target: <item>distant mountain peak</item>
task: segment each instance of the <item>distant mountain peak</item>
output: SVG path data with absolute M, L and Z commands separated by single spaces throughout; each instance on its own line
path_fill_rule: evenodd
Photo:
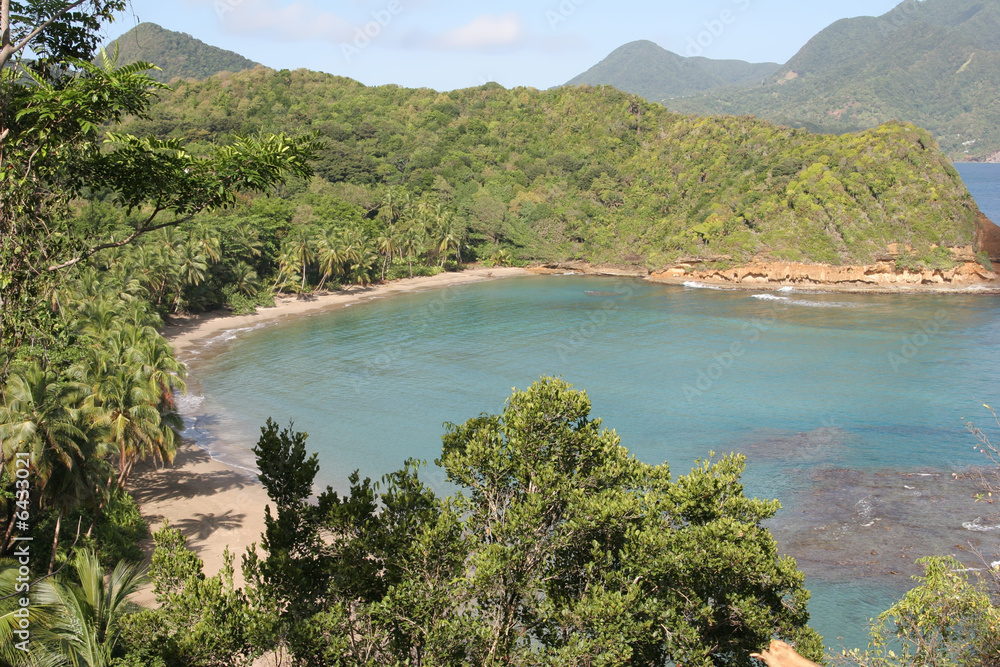
M 637 40 L 619 47 L 606 58 L 586 72 L 569 81 L 566 85 L 610 85 L 623 91 L 639 95 L 652 101 L 661 101 L 730 86 L 757 82 L 778 70 L 781 66 L 776 63 L 752 63 L 736 60 L 717 60 L 701 57 L 684 57 L 666 49 L 649 40 Z
M 753 115 L 779 123 L 825 133 L 840 133 L 863 130 L 896 118 L 931 130 L 942 148 L 954 159 L 987 159 L 1000 149 L 1000 111 L 995 102 L 1000 85 L 1000 3 L 996 0 L 906 0 L 882 16 L 841 19 L 811 38 L 791 60 L 764 80 L 764 85 L 746 85 L 725 90 L 711 90 L 666 102 L 671 109 L 685 113 Z
M 176 78 L 202 80 L 223 71 L 236 72 L 254 68 L 259 64 L 231 51 L 212 46 L 185 33 L 168 30 L 154 23 L 143 22 L 139 24 L 104 47 L 112 55 L 117 46 L 120 62 L 148 61 L 160 67 L 161 71 L 153 71 L 149 73 L 152 78 L 166 82 Z

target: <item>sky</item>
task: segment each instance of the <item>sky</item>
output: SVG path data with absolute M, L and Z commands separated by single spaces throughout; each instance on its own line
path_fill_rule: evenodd
M 174 31 L 185 32 L 209 44 L 228 49 L 275 69 L 306 68 L 353 78 L 367 85 L 393 84 L 447 90 L 477 86 L 492 81 L 508 87 L 527 86 L 543 89 L 562 84 L 593 66 L 618 47 L 635 40 L 648 39 L 677 54 L 784 64 L 816 33 L 839 19 L 857 16 L 879 16 L 891 10 L 901 0 L 840 0 L 834 3 L 797 0 L 706 0 L 694 3 L 677 0 L 467 0 L 132 0 L 130 10 L 106 29 L 109 41 L 141 22 L 152 22 Z

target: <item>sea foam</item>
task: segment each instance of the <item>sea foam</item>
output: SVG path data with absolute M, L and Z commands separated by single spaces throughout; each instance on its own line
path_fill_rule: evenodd
M 963 528 L 972 532 L 989 532 L 1000 531 L 1000 525 L 996 525 L 990 526 L 981 524 L 982 518 L 977 518 L 976 520 L 963 523 Z

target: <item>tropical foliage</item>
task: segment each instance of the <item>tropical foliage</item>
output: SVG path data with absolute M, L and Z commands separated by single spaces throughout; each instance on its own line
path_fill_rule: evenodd
M 872 625 L 870 646 L 867 651 L 854 650 L 844 654 L 843 662 L 864 667 L 993 667 L 1000 665 L 1000 609 L 991 598 L 990 578 L 983 579 L 952 558 L 935 557 L 920 560 L 926 571 L 924 577 L 916 577 L 918 585 L 893 606 L 878 617 Z M 992 585 L 1000 585 L 1000 573 L 993 572 Z
M 313 140 L 255 133 L 231 137 L 229 144 L 209 147 L 197 154 L 185 150 L 179 143 L 112 132 L 125 117 L 143 117 L 160 87 L 145 74 L 153 65 L 140 62 L 118 67 L 103 52 L 96 65 L 81 55 L 93 46 L 99 21 L 89 14 L 74 12 L 83 2 L 40 2 L 3 4 L 3 44 L 0 53 L 0 168 L 0 330 L 5 349 L 15 348 L 27 338 L 46 335 L 46 323 L 37 308 L 61 270 L 77 264 L 103 250 L 123 246 L 152 231 L 181 224 L 202 211 L 233 207 L 239 192 L 265 192 L 289 175 L 308 176 L 311 172 L 308 162 L 319 145 Z M 124 212 L 122 224 L 109 229 L 97 220 L 75 216 L 72 203 L 83 198 L 112 202 Z M 28 60 L 24 55 L 29 45 L 51 47 L 43 59 Z M 51 33 L 65 18 L 69 35 L 48 43 Z M 103 9 L 109 12 L 122 9 L 124 2 L 113 2 Z M 11 34 L 24 36 L 22 42 L 11 41 Z M 32 33 L 34 26 L 48 29 Z
M 54 318 L 63 334 L 63 359 L 34 354 L 34 347 L 22 350 L 25 356 L 11 364 L 0 395 L 0 439 L 3 445 L 0 455 L 0 481 L 6 493 L 0 498 L 4 511 L 4 536 L 0 549 L 5 554 L 12 545 L 15 521 L 13 489 L 19 452 L 29 454 L 31 488 L 29 513 L 33 516 L 54 514 L 52 570 L 62 530 L 61 517 L 83 509 L 91 517 L 87 535 L 92 532 L 114 490 L 124 486 L 138 461 L 170 462 L 174 456 L 179 419 L 174 411 L 174 392 L 183 388 L 183 368 L 157 329 L 162 322 L 147 303 L 135 295 L 142 289 L 135 280 L 119 281 L 113 272 L 99 272 L 89 268 L 80 270 L 78 280 L 54 294 Z
M 33 667 L 38 666 L 109 667 L 115 663 L 116 655 L 123 653 L 122 634 L 125 616 L 139 609 L 127 599 L 145 583 L 145 576 L 133 565 L 118 563 L 108 577 L 94 553 L 85 549 L 78 552 L 72 564 L 71 571 L 54 578 L 33 582 L 30 593 L 32 604 L 22 608 L 16 596 L 0 600 L 0 660 L 13 667 Z M 16 592 L 18 569 L 17 563 L 0 566 L 0 596 Z M 19 624 L 18 612 L 23 609 L 29 613 L 27 626 Z M 31 628 L 19 635 L 17 631 L 25 627 Z
M 653 466 L 638 462 L 620 445 L 617 435 L 590 417 L 590 399 L 561 380 L 544 378 L 526 390 L 513 393 L 501 415 L 484 415 L 447 429 L 440 463 L 461 492 L 442 499 L 420 481 L 417 461 L 384 478 L 380 487 L 353 474 L 350 494 L 343 498 L 328 489 L 314 505 L 309 500 L 318 464 L 305 450 L 305 435 L 268 423 L 256 448 L 262 481 L 277 510 L 268 509 L 262 559 L 249 553 L 247 572 L 266 608 L 280 610 L 277 637 L 301 665 L 413 664 L 536 665 L 626 664 L 751 665 L 749 654 L 777 635 L 796 642 L 803 655 L 821 657 L 821 640 L 807 625 L 807 594 L 793 560 L 778 556 L 776 544 L 761 522 L 774 515 L 779 503 L 748 499 L 741 490 L 741 457 L 700 462 L 690 474 L 673 479 L 666 465 Z
M 150 109 L 149 117 L 127 123 L 127 130 L 182 142 L 196 150 L 218 137 L 262 127 L 269 131 L 315 131 L 326 141 L 313 180 L 292 182 L 280 192 L 292 223 L 327 226 L 348 208 L 374 247 L 388 231 L 414 229 L 425 235 L 424 260 L 429 266 L 447 257 L 486 260 L 503 248 L 517 261 L 584 260 L 635 264 L 656 268 L 687 258 L 737 262 L 756 257 L 835 263 L 871 263 L 896 241 L 925 254 L 932 245 L 972 245 L 976 208 L 959 177 L 928 133 L 909 125 L 890 124 L 855 135 L 820 136 L 747 118 L 694 118 L 677 115 L 608 88 L 504 89 L 494 84 L 446 93 L 389 86 L 369 88 L 350 80 L 313 72 L 257 70 L 179 85 Z M 288 256 L 279 286 L 302 285 L 302 256 Z M 465 242 L 457 248 L 447 232 L 449 218 Z M 241 212 L 252 215 L 256 202 Z

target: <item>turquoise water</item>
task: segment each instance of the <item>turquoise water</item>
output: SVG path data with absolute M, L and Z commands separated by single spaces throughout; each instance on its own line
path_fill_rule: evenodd
M 812 592 L 813 624 L 833 648 L 866 644 L 865 623 L 909 588 L 916 557 L 952 553 L 972 567 L 982 567 L 970 550 L 1000 555 L 1000 519 L 971 503 L 972 485 L 952 476 L 980 463 L 964 425 L 966 417 L 986 426 L 984 403 L 1000 402 L 1000 297 L 985 295 L 830 295 L 795 292 L 741 292 L 652 285 L 638 280 L 563 276 L 513 279 L 403 295 L 252 331 L 227 332 L 184 355 L 192 372 L 189 395 L 181 398 L 190 436 L 223 461 L 252 470 L 251 448 L 268 416 L 310 433 L 309 446 L 320 453 L 322 483 L 344 491 L 351 470 L 376 479 L 412 456 L 432 462 L 439 453 L 443 425 L 501 409 L 512 388 L 523 388 L 543 374 L 560 375 L 591 395 L 594 410 L 636 456 L 651 463 L 668 461 L 679 474 L 710 452 L 744 452 L 749 459 L 745 480 L 749 494 L 780 499 L 784 507 L 770 525 L 784 551 L 796 557 Z M 959 165 L 958 169 L 984 213 L 1000 222 L 1000 165 Z M 422 475 L 436 487 L 447 485 L 433 464 Z
M 648 284 L 638 280 L 561 276 L 518 278 L 398 296 L 246 333 L 224 335 L 196 350 L 190 361 L 195 385 L 186 402 L 191 434 L 221 459 L 250 467 L 253 458 L 246 452 L 269 415 L 309 433 L 309 446 L 320 453 L 322 482 L 343 490 L 351 470 L 375 478 L 398 468 L 408 456 L 432 461 L 439 453 L 442 424 L 500 410 L 512 387 L 523 388 L 543 374 L 559 375 L 591 394 L 594 414 L 619 433 L 625 446 L 645 462 L 669 462 L 681 474 L 708 451 L 748 454 L 747 487 L 750 494 L 781 499 L 784 508 L 772 525 L 783 549 L 798 558 L 814 594 L 814 623 L 832 646 L 864 644 L 863 623 L 907 589 L 915 558 L 939 552 L 967 556 L 967 544 L 993 553 L 1000 527 L 970 501 L 971 488 L 950 476 L 979 461 L 962 418 L 987 422 L 982 404 L 1000 398 L 1000 297 L 984 295 L 900 296 L 721 291 Z M 424 475 L 437 486 L 446 484 L 433 465 Z

